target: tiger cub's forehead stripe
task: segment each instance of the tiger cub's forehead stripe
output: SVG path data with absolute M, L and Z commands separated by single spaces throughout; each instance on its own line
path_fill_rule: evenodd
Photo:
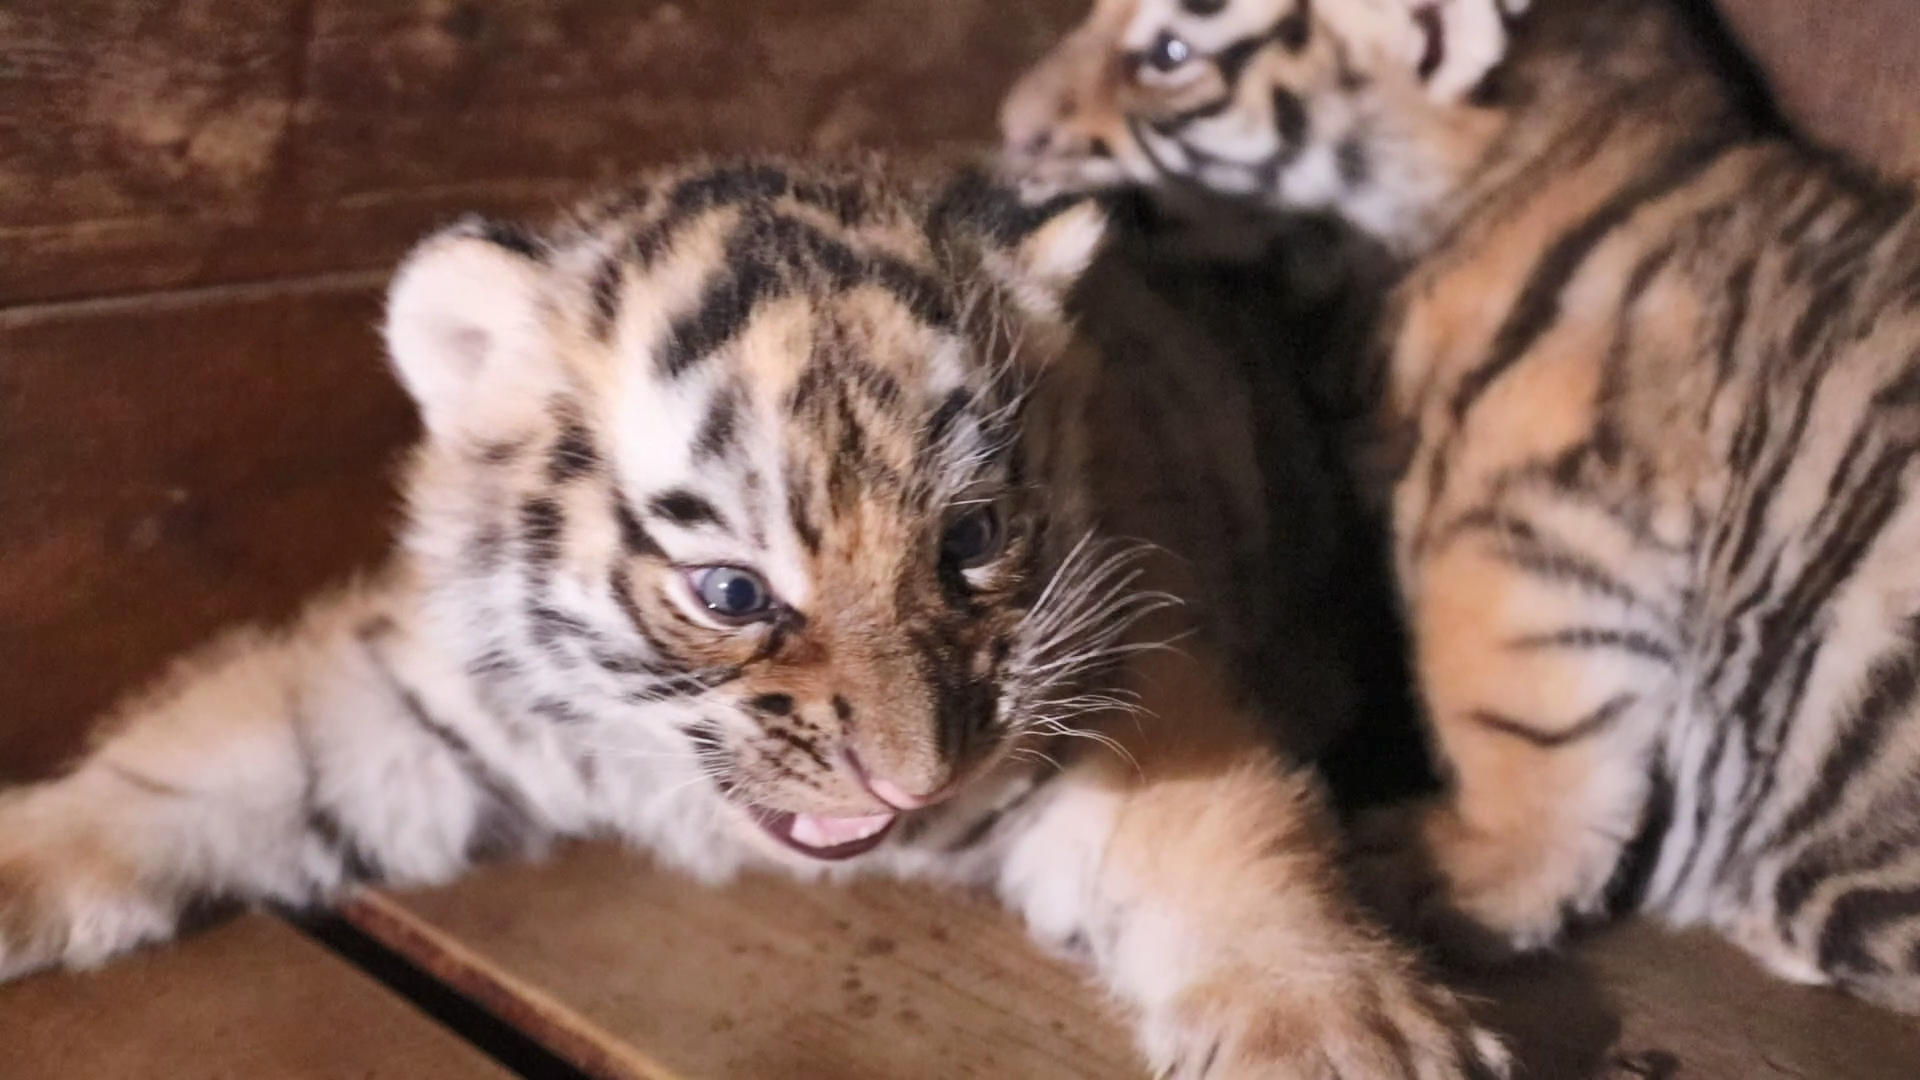
M 740 434 L 743 391 L 736 385 L 728 385 L 714 393 L 711 397 L 693 443 L 692 458 L 694 464 L 703 465 L 728 458 L 737 445 Z
M 729 527 L 726 519 L 712 501 L 697 493 L 685 488 L 673 488 L 652 497 L 647 504 L 653 515 L 684 528 L 714 527 L 724 530 Z
M 919 320 L 942 328 L 955 325 L 954 310 L 941 285 L 926 271 L 894 256 L 874 251 L 859 251 L 802 220 L 760 208 L 749 209 L 726 243 L 724 268 L 709 281 L 694 309 L 674 319 L 660 357 L 661 368 L 669 376 L 680 376 L 717 348 L 734 338 L 763 303 L 806 288 L 847 291 L 863 285 L 883 289 Z
M 746 204 L 771 204 L 785 198 L 829 213 L 845 226 L 857 225 L 866 216 L 869 199 L 856 182 L 797 181 L 773 166 L 758 165 L 718 170 L 686 180 L 673 189 L 660 216 L 635 234 L 628 246 L 631 257 L 645 267 L 665 248 L 674 233 L 692 220 L 710 211 Z
M 742 206 L 772 207 L 783 200 L 822 212 L 843 227 L 854 227 L 866 219 L 872 199 L 859 180 L 796 179 L 772 165 L 745 165 L 709 171 L 687 178 L 663 192 L 645 188 L 634 189 L 599 206 L 587 219 L 599 228 L 645 211 L 645 220 L 606 257 L 591 278 L 588 289 L 592 305 L 591 331 L 596 340 L 605 340 L 620 315 L 620 289 L 630 267 L 651 270 L 681 232 L 711 214 Z
M 1298 4 L 1290 14 L 1282 18 L 1275 28 L 1275 39 L 1290 53 L 1298 54 L 1310 43 L 1312 31 L 1312 15 L 1311 0 L 1299 0 Z
M 560 432 L 548 452 L 546 475 L 550 483 L 563 484 L 595 473 L 601 466 L 600 455 L 593 438 L 578 409 L 569 402 L 554 406 L 552 411 Z
M 487 242 L 525 258 L 538 262 L 544 261 L 548 254 L 544 242 L 532 233 L 517 225 L 504 222 L 488 220 L 479 226 L 477 235 Z
M 666 558 L 664 550 L 645 528 L 629 501 L 617 488 L 613 493 L 613 509 L 622 547 L 628 554 L 638 557 L 662 560 Z

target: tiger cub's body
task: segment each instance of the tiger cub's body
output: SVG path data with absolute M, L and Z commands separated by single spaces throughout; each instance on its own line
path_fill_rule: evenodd
M 1213 183 L 1179 161 L 1264 161 L 1263 189 L 1224 194 L 1346 214 L 1408 259 L 1387 334 L 1387 420 L 1396 562 L 1424 710 L 1451 782 L 1446 798 L 1411 815 L 1411 847 L 1383 865 L 1428 929 L 1530 948 L 1553 940 L 1569 919 L 1634 906 L 1721 929 L 1786 978 L 1836 984 L 1901 1010 L 1920 1010 L 1920 332 L 1920 215 L 1913 190 L 1860 176 L 1768 129 L 1691 24 L 1666 0 L 1225 0 L 1102 0 L 1088 24 L 1018 88 L 1006 107 L 1009 155 L 1038 188 Z M 1112 63 L 1089 64 L 1096 37 Z
M 1104 223 L 1087 202 L 1029 208 L 975 174 L 909 177 L 872 167 L 748 163 L 665 171 L 543 233 L 470 222 L 423 244 L 396 279 L 386 332 L 397 370 L 420 405 L 427 433 L 406 474 L 409 519 L 392 566 L 362 586 L 320 601 L 283 633 L 238 635 L 129 706 L 68 776 L 0 796 L 0 974 L 92 962 L 172 933 L 182 912 L 201 900 L 313 904 L 365 883 L 442 881 L 482 855 L 565 836 L 616 834 L 703 878 L 761 865 L 814 875 L 866 871 L 918 875 L 991 887 L 1047 941 L 1081 954 L 1137 1020 L 1143 1051 L 1164 1076 L 1450 1078 L 1505 1071 L 1501 1049 L 1348 907 L 1311 784 L 1286 756 L 1311 720 L 1252 711 L 1229 670 L 1270 631 L 1265 585 L 1249 584 L 1269 529 L 1236 368 L 1111 264 L 1088 272 Z M 1098 336 L 1077 335 L 1064 308 L 1077 281 Z

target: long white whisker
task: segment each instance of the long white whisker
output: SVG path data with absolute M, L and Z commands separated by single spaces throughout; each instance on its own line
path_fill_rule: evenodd
M 1086 739 L 1111 751 L 1123 759 L 1136 773 L 1140 773 L 1140 766 L 1137 760 L 1125 746 L 1104 733 L 1088 729 L 1072 727 L 1051 719 L 1042 717 L 1046 724 L 1036 729 L 1048 734 L 1065 737 Z

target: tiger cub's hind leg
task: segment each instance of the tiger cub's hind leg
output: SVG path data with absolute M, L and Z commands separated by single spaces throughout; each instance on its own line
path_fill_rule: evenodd
M 1760 860 L 1769 867 L 1750 879 L 1734 878 L 1729 910 L 1714 921 L 1725 935 L 1776 976 L 1794 983 L 1833 986 L 1886 1008 L 1920 1016 L 1920 846 L 1914 842 L 1920 825 L 1912 808 L 1920 805 L 1920 775 L 1909 762 L 1892 757 L 1828 775 L 1837 786 L 1824 789 L 1851 794 L 1823 820 L 1787 817 L 1779 832 L 1784 846 Z M 1793 805 L 1796 810 L 1812 805 L 1820 788 Z M 1870 676 L 1867 685 L 1886 685 Z
M 1360 876 L 1384 914 L 1470 959 L 1553 944 L 1568 919 L 1601 914 L 1609 883 L 1649 801 L 1653 741 L 1676 701 L 1675 646 L 1662 635 L 1654 605 L 1591 551 L 1495 512 L 1470 519 L 1423 552 L 1409 599 L 1418 685 L 1449 790 L 1432 802 L 1389 810 L 1362 829 Z
M 1771 900 L 1739 913 L 1721 926 L 1726 936 L 1774 976 L 1801 985 L 1832 986 L 1884 1008 L 1920 1016 L 1920 862 L 1916 862 L 1906 868 L 1854 878 L 1844 875 L 1812 885 L 1790 908 L 1780 908 L 1783 895 L 1803 892 L 1799 883 L 1786 882 Z

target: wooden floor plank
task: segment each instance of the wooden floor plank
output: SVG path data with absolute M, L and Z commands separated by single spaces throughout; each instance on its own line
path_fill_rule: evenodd
M 1793 986 L 1769 977 L 1742 953 L 1705 933 L 1669 934 L 1642 925 L 1605 936 L 1582 953 L 1625 1018 L 1619 1046 L 1647 1061 L 1669 1056 L 1678 1066 L 1677 1077 L 1752 1080 L 1776 1077 L 1809 1080 L 1915 1080 L 1920 1077 L 1920 1020 L 1898 1018 L 1830 990 Z
M 250 915 L 170 947 L 140 953 L 92 974 L 45 974 L 0 987 L 0 1074 L 11 1080 L 434 1080 L 485 1080 L 509 1075 L 485 1056 L 281 922 Z
M 706 888 L 615 848 L 588 845 L 565 852 L 548 864 L 495 867 L 450 888 L 398 896 L 348 911 L 364 929 L 421 959 L 423 965 L 500 1011 L 501 995 L 531 990 L 535 998 L 510 1017 L 581 1068 L 610 1080 L 871 1080 L 1041 1077 L 1062 1080 L 1133 1080 L 1141 1075 L 1124 1028 L 1074 968 L 1040 955 L 1012 918 L 981 897 L 878 882 L 832 888 L 755 875 L 726 888 Z
M 1568 954 L 1525 961 L 1497 974 L 1466 979 L 1473 990 L 1493 1000 L 1492 1021 L 1510 1036 L 1527 1067 L 1526 1077 L 1556 1080 L 1595 1076 L 1615 1080 L 1909 1080 L 1920 1077 L 1920 1022 L 1891 1015 L 1833 991 L 1789 985 L 1766 975 L 1740 951 L 1703 931 L 1677 933 L 1643 922 L 1606 930 Z
M 609 847 L 588 846 L 567 851 L 551 864 L 498 867 L 448 889 L 376 898 L 350 914 L 363 927 L 510 1018 L 583 1069 L 611 1080 L 789 1080 L 793 1078 L 1133 1078 L 1142 1075 L 1120 1018 L 1072 967 L 1042 957 L 1010 917 L 979 897 L 876 881 L 842 889 L 758 877 L 710 890 Z M 1703 934 L 1676 935 L 1641 924 L 1603 934 L 1574 953 L 1467 981 L 1489 1000 L 1489 1018 L 1516 1042 L 1530 1080 L 1764 1080 L 1911 1080 L 1920 1075 L 1920 1026 L 1829 992 L 1773 982 L 1731 947 Z

